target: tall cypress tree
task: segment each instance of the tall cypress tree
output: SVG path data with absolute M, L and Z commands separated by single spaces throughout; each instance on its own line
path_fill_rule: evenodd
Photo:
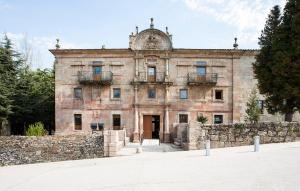
M 288 0 L 286 4 L 282 18 L 280 18 L 279 6 L 276 6 L 272 9 L 267 21 L 265 28 L 262 32 L 261 38 L 259 38 L 259 43 L 261 47 L 260 53 L 257 57 L 256 61 L 253 66 L 255 75 L 258 80 L 258 85 L 260 92 L 266 96 L 266 103 L 267 108 L 270 113 L 280 112 L 285 114 L 285 121 L 291 121 L 295 111 L 299 111 L 300 107 L 300 0 Z

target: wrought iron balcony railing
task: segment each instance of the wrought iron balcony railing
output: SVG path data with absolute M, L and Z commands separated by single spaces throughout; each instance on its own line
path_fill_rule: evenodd
M 203 75 L 200 75 L 196 73 L 188 73 L 188 84 L 191 85 L 215 85 L 217 82 L 218 78 L 218 74 L 216 73 L 207 73 Z
M 166 76 L 164 72 L 156 72 L 155 75 L 150 75 L 146 72 L 139 72 L 139 74 L 136 80 L 136 82 L 141 83 L 172 83 L 166 79 Z
M 96 74 L 92 71 L 79 71 L 78 74 L 78 80 L 80 84 L 90 84 L 107 85 L 111 85 L 113 80 L 113 76 L 112 72 L 108 71 L 101 72 L 98 74 Z

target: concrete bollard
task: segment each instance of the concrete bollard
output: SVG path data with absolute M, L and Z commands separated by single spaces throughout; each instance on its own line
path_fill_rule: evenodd
M 206 152 L 206 156 L 210 156 L 210 140 L 206 140 L 205 145 Z
M 137 146 L 136 153 L 142 153 L 142 147 L 140 145 L 138 148 Z
M 259 152 L 260 136 L 259 138 L 259 136 L 255 136 L 254 139 L 254 152 Z

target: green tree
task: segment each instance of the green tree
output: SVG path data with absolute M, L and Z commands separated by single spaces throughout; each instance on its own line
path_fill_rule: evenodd
M 246 105 L 247 105 L 245 120 L 247 122 L 253 123 L 257 123 L 259 121 L 260 113 L 261 112 L 259 107 L 258 105 L 258 101 L 259 101 L 257 96 L 257 92 L 255 88 L 251 91 L 251 92 L 250 96 Z
M 284 12 L 282 18 L 278 6 L 275 6 L 271 11 L 266 23 L 265 27 L 259 40 L 259 44 L 261 48 L 260 52 L 257 56 L 254 65 L 254 71 L 255 75 L 258 80 L 258 86 L 260 93 L 264 94 L 266 98 L 266 107 L 270 113 L 274 113 L 279 112 L 285 114 L 285 121 L 291 121 L 295 111 L 299 111 L 300 107 L 300 0 L 288 0 L 284 9 Z

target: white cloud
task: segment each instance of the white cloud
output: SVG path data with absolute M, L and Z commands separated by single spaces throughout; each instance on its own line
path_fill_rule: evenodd
M 197 13 L 201 14 L 205 14 L 213 17 L 216 21 L 224 23 L 230 26 L 235 28 L 237 31 L 236 35 L 238 36 L 240 42 L 244 43 L 249 42 L 255 42 L 259 36 L 260 32 L 263 28 L 265 23 L 265 19 L 267 16 L 270 10 L 274 5 L 279 4 L 282 8 L 285 4 L 285 0 L 223 0 L 184 0 L 185 5 L 191 10 Z
M 56 41 L 56 37 L 29 37 L 27 34 L 23 33 L 17 33 L 19 34 L 11 33 L 6 33 L 9 39 L 11 39 L 13 44 L 18 52 L 20 52 L 27 59 L 27 63 L 33 68 L 48 68 L 52 67 L 54 59 L 54 56 L 47 50 L 51 49 L 55 48 Z M 61 48 L 83 48 L 78 45 L 72 43 L 66 42 L 60 42 Z

